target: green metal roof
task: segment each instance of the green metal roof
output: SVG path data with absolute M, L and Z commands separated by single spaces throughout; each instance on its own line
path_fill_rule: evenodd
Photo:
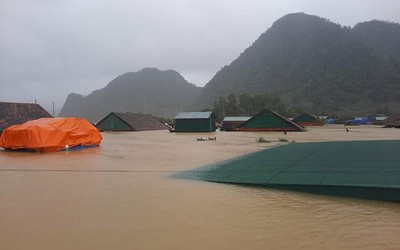
M 265 187 L 286 189 L 324 194 L 383 200 L 393 200 L 400 201 L 400 140 L 391 141 L 359 141 L 304 143 L 294 143 L 262 151 L 229 161 L 223 162 L 192 173 L 191 178 L 196 178 L 207 181 L 240 184 L 264 186 Z
M 294 120 L 291 121 L 296 122 L 318 122 L 318 118 L 315 116 L 305 112 L 299 115 L 292 119 Z
M 286 131 L 284 130 L 304 131 L 304 128 L 286 118 L 279 114 L 273 111 L 268 109 L 264 109 L 253 117 L 242 124 L 238 129 L 243 131 L 250 130 L 267 130 Z
M 208 119 L 212 113 L 213 112 L 209 111 L 207 112 L 181 112 L 176 115 L 174 119 Z

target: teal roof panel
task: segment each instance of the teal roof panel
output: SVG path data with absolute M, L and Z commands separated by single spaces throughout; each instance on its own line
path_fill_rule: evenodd
M 212 165 L 192 173 L 192 178 L 216 182 L 263 186 L 269 188 L 275 188 L 292 190 L 331 195 L 352 197 L 370 199 L 400 201 L 400 140 L 389 140 L 387 141 L 354 141 L 332 142 L 298 143 L 293 143 L 271 149 L 261 151 L 245 156 Z
M 208 119 L 212 113 L 213 112 L 209 111 L 207 112 L 181 112 L 176 115 L 174 119 Z

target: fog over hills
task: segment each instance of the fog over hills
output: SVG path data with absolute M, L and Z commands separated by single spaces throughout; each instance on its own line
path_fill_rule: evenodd
M 323 18 L 302 13 L 287 15 L 278 20 L 235 60 L 228 66 L 223 67 L 204 88 L 203 92 L 196 105 L 204 106 L 211 105 L 203 101 L 234 93 L 239 94 L 243 93 L 256 94 L 262 92 L 276 93 L 288 106 L 298 106 L 313 113 L 360 114 L 382 110 L 396 111 L 400 106 L 400 28 L 399 24 L 378 21 L 374 21 L 357 24 L 354 28 L 342 27 Z
M 110 112 L 124 112 L 147 113 L 157 116 L 169 118 L 175 116 L 178 112 L 182 111 L 192 103 L 193 99 L 197 98 L 201 92 L 201 88 L 187 82 L 180 74 L 175 71 L 171 70 L 162 71 L 155 68 L 146 68 L 137 72 L 126 73 L 114 79 L 105 87 L 94 91 L 86 97 L 76 94 L 69 95 L 59 116 L 74 116 L 86 118 L 92 122 L 97 122 Z
M 75 116 L 84 117 L 95 123 L 111 111 L 122 112 L 141 112 L 172 119 L 179 111 L 199 111 L 206 108 L 212 108 L 214 102 L 221 96 L 246 94 L 251 95 L 267 93 L 278 96 L 287 108 L 296 107 L 316 114 L 363 115 L 375 112 L 400 113 L 400 24 L 373 20 L 357 24 L 353 28 L 341 26 L 321 17 L 299 13 L 287 15 L 279 19 L 249 47 L 242 52 L 231 64 L 224 66 L 202 89 L 189 83 L 178 73 L 172 70 L 163 71 L 153 68 L 147 68 L 140 71 L 123 74 L 110 82 L 105 88 L 93 91 L 90 95 L 84 97 L 76 94 L 70 94 L 59 116 Z

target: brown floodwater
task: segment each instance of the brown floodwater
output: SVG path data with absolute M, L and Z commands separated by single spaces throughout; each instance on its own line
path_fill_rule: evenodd
M 104 138 L 100 147 L 76 151 L 49 153 L 31 153 L 0 151 L 0 249 L 194 249 L 400 249 L 400 203 L 323 196 L 286 191 L 212 183 L 171 177 L 176 173 L 193 170 L 204 165 L 274 146 L 276 143 L 266 144 L 256 143 L 255 138 L 262 137 L 273 140 L 284 136 L 280 133 L 230 133 L 196 134 L 192 133 L 174 134 L 163 131 L 154 132 L 103 133 Z M 375 128 L 358 128 L 347 134 L 341 129 L 318 128 L 305 133 L 287 134 L 289 140 L 304 141 L 352 139 L 400 139 L 400 130 L 379 130 Z M 217 136 L 217 141 L 196 141 L 197 137 Z

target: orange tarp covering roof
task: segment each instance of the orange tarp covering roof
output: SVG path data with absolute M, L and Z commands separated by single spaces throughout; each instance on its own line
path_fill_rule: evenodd
M 1 133 L 0 142 L 0 147 L 13 150 L 20 149 L 29 149 L 44 152 L 52 152 L 67 148 L 71 148 L 77 146 L 98 146 L 102 140 L 102 136 L 96 128 L 86 120 L 81 118 L 40 118 L 42 119 L 32 120 L 20 125 L 16 125 L 9 127 Z

